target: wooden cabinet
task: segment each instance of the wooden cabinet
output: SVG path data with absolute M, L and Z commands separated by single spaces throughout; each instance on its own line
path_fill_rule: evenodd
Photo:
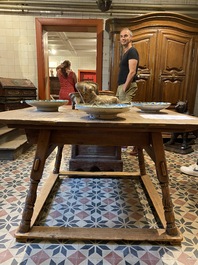
M 59 94 L 60 87 L 60 83 L 58 77 L 50 77 L 50 94 L 53 96 L 58 96 Z
M 29 107 L 28 103 L 27 105 L 25 101 L 26 100 L 35 100 L 36 98 L 37 90 L 33 83 L 29 80 L 27 79 L 22 79 L 6 78 L 0 77 L 0 111 L 5 111 Z
M 152 13 L 130 19 L 108 19 L 106 23 L 106 29 L 109 33 L 111 50 L 112 50 L 110 64 L 110 89 L 116 92 L 117 86 L 117 79 L 119 68 L 119 64 L 121 53 L 121 47 L 119 41 L 119 35 L 120 31 L 123 27 L 127 27 L 131 29 L 133 33 L 133 44 L 137 49 L 140 55 L 140 60 L 138 72 L 139 79 L 138 82 L 138 91 L 134 99 L 136 101 L 167 101 L 172 103 L 172 108 L 179 100 L 188 101 L 189 112 L 193 113 L 195 101 L 198 79 L 198 20 L 177 14 L 171 13 Z

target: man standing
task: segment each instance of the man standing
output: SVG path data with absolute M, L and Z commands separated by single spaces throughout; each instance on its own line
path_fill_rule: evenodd
M 120 101 L 126 103 L 131 102 L 137 90 L 137 82 L 136 84 L 137 77 L 137 73 L 139 61 L 139 56 L 138 52 L 135 47 L 132 46 L 132 32 L 127 28 L 123 28 L 120 33 L 120 42 L 122 46 L 123 50 L 122 51 L 122 56 L 119 67 L 118 86 L 116 94 Z
M 122 56 L 119 67 L 118 86 L 116 95 L 120 101 L 124 103 L 128 103 L 132 101 L 138 88 L 136 83 L 139 60 L 139 56 L 138 52 L 135 47 L 132 46 L 132 31 L 127 28 L 123 28 L 120 33 L 120 42 L 122 46 Z M 135 145 L 130 153 L 132 155 L 137 155 L 137 148 Z

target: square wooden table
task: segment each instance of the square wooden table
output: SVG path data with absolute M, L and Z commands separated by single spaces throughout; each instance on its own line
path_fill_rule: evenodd
M 8 125 L 9 127 L 25 129 L 26 134 L 29 142 L 37 145 L 36 151 L 30 176 L 30 184 L 27 196 L 20 226 L 15 235 L 17 239 L 22 240 L 32 238 L 89 240 L 93 239 L 100 240 L 124 240 L 181 242 L 182 237 L 175 224 L 175 220 L 169 187 L 169 180 L 163 143 L 162 132 L 184 132 L 198 130 L 198 118 L 193 116 L 182 114 L 168 110 L 164 110 L 157 113 L 144 113 L 133 106 L 127 113 L 119 114 L 117 119 L 113 120 L 94 120 L 89 118 L 87 114 L 79 110 L 72 110 L 70 106 L 59 107 L 59 112 L 40 112 L 34 107 L 23 109 L 4 112 L 0 112 L 0 122 Z M 68 176 L 77 175 L 81 177 L 89 177 L 93 178 L 106 177 L 110 178 L 112 177 L 123 178 L 136 177 L 140 179 L 144 185 L 161 223 L 163 227 L 158 229 L 138 228 L 85 228 L 55 227 L 36 226 L 35 223 L 40 213 L 47 198 L 59 176 L 64 174 Z M 62 149 L 65 144 L 117 146 L 138 146 L 138 152 L 139 172 L 78 172 L 74 171 L 60 172 L 60 167 L 62 155 Z M 57 146 L 58 149 L 55 161 L 54 171 L 49 176 L 42 188 L 40 193 L 37 197 L 37 191 L 38 185 L 42 177 L 46 159 Z M 155 165 L 157 178 L 161 188 L 161 196 L 159 195 L 150 178 L 146 173 L 144 160 L 143 149 L 149 154 Z

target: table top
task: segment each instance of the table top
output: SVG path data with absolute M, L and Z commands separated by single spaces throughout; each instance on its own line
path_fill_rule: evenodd
M 38 111 L 35 107 L 31 107 L 22 109 L 0 112 L 0 123 L 6 124 L 10 127 L 32 128 L 50 128 L 54 129 L 58 128 L 75 127 L 82 127 L 97 128 L 97 127 L 101 128 L 105 127 L 106 128 L 123 128 L 131 129 L 135 128 L 141 131 L 157 131 L 170 132 L 181 131 L 181 132 L 197 130 L 198 128 L 198 117 L 182 114 L 166 109 L 157 113 L 146 113 L 141 111 L 135 107 L 131 107 L 129 111 L 122 113 L 118 114 L 118 119 L 108 120 L 91 119 L 84 111 L 78 110 L 72 110 L 70 106 L 61 106 L 58 112 L 44 112 Z

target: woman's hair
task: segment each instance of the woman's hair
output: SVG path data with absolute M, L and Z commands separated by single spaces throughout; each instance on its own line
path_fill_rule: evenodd
M 61 65 L 61 67 L 60 65 L 61 71 L 63 75 L 63 76 L 67 78 L 68 77 L 68 73 L 66 72 L 66 68 L 69 68 L 71 66 L 71 62 L 69 60 L 65 60 Z

